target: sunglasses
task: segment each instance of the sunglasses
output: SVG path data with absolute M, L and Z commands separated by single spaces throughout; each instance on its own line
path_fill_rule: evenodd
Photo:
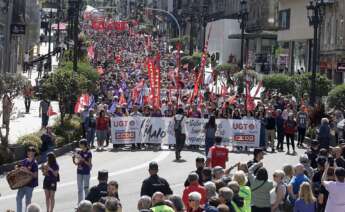
M 189 199 L 189 202 L 193 202 L 194 200 L 193 199 Z

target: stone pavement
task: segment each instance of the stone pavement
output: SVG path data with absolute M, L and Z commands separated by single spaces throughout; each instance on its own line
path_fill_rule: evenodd
M 41 127 L 41 119 L 39 116 L 39 106 L 40 100 L 31 100 L 30 114 L 25 114 L 25 109 L 24 100 L 23 96 L 18 96 L 14 101 L 14 107 L 11 116 L 10 126 L 9 143 L 11 144 L 15 144 L 18 138 L 25 135 L 39 131 Z M 41 55 L 48 53 L 48 45 L 42 44 L 40 50 Z M 33 69 L 31 79 L 33 87 L 35 84 L 35 80 L 37 76 L 36 68 Z M 58 112 L 58 102 L 51 102 L 52 107 L 54 112 Z M 58 65 L 55 57 L 52 57 L 52 63 L 53 67 Z M 50 126 L 54 121 L 53 120 L 58 116 L 54 116 L 50 118 L 49 122 Z M 0 100 L 0 110 L 2 110 L 2 103 Z M 0 127 L 2 124 L 2 120 L 1 118 Z M 27 76 L 27 73 L 22 75 Z

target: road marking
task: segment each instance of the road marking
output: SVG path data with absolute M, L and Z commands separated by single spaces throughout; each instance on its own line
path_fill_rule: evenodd
M 117 176 L 123 174 L 129 173 L 140 169 L 147 168 L 150 162 L 154 161 L 158 163 L 162 161 L 168 157 L 170 153 L 169 151 L 164 151 L 155 158 L 146 162 L 130 168 L 114 172 L 109 173 L 109 177 L 112 177 Z M 71 186 L 77 184 L 77 181 L 71 181 L 69 182 L 58 184 L 58 188 L 62 188 Z M 0 197 L 0 201 L 2 201 L 15 198 L 16 196 L 16 194 L 12 194 L 10 195 L 2 196 Z M 41 189 L 35 189 L 34 192 L 35 193 L 43 192 L 45 190 Z M 97 180 L 97 176 L 94 176 L 90 178 L 90 181 L 94 181 Z

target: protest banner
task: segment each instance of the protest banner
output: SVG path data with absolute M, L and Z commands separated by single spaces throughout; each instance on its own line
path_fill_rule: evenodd
M 173 118 L 162 117 L 164 118 L 156 117 L 113 117 L 111 120 L 111 135 L 113 144 L 127 144 L 140 143 L 163 144 L 175 144 L 175 139 L 173 127 Z M 237 146 L 259 147 L 260 139 L 260 120 L 244 120 L 222 119 L 216 119 L 217 127 L 217 131 L 216 135 L 222 137 L 224 145 L 231 144 Z M 186 145 L 197 145 L 201 146 L 205 144 L 204 126 L 208 120 L 206 119 L 190 118 L 186 118 L 184 127 L 186 134 Z

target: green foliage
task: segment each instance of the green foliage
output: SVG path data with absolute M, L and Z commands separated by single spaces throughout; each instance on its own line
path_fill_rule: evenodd
M 200 52 L 198 53 L 194 53 L 192 56 L 188 55 L 184 56 L 181 58 L 181 62 L 182 64 L 186 64 L 188 63 L 192 68 L 200 65 L 201 63 L 202 53 Z M 206 64 L 207 66 L 210 62 L 210 58 L 207 59 L 207 64 Z
M 7 93 L 12 99 L 16 97 L 20 94 L 21 94 L 25 84 L 29 81 L 28 80 L 20 74 L 15 74 L 10 73 L 6 74 L 1 74 L 0 77 L 0 97 Z
M 345 84 L 342 84 L 337 86 L 329 92 L 328 98 L 328 102 L 330 107 L 338 109 L 342 111 L 345 111 Z
M 225 73 L 230 72 L 228 73 L 233 74 L 239 71 L 238 66 L 233 64 L 225 63 L 226 64 L 221 64 L 217 65 L 215 69 L 218 73 L 223 72 Z
M 182 36 L 181 39 L 177 37 L 178 38 L 173 38 L 169 40 L 170 44 L 174 46 L 175 48 L 178 41 L 179 42 L 181 43 L 181 49 L 185 49 L 183 47 L 187 45 L 190 39 L 189 36 Z
M 304 93 L 310 93 L 311 89 L 311 84 L 312 74 L 308 72 L 301 75 L 296 75 L 292 78 L 296 84 L 296 93 L 297 97 L 301 97 Z M 323 75 L 317 74 L 316 75 L 316 96 L 318 97 L 327 96 L 329 92 L 332 88 L 333 87 L 332 82 L 331 80 L 327 79 L 327 77 Z
M 60 145 L 70 143 L 76 140 L 79 140 L 82 136 L 82 132 L 81 119 L 77 116 L 71 116 L 73 117 L 68 117 L 64 118 L 64 125 L 60 125 L 60 120 L 57 120 L 55 124 L 54 124 L 52 128 L 54 133 L 59 139 L 58 143 L 57 141 L 57 146 L 59 142 Z
M 266 91 L 276 91 L 283 94 L 284 95 L 288 94 L 295 93 L 296 87 L 296 86 L 292 77 L 288 75 L 282 74 L 273 74 L 269 75 L 266 75 L 263 79 L 263 87 L 264 87 Z
M 38 153 L 42 144 L 41 137 L 40 139 L 41 134 L 39 133 L 34 133 L 26 135 L 25 135 L 19 138 L 18 137 L 17 144 L 23 145 L 26 149 L 31 146 L 33 146 L 36 150 Z

